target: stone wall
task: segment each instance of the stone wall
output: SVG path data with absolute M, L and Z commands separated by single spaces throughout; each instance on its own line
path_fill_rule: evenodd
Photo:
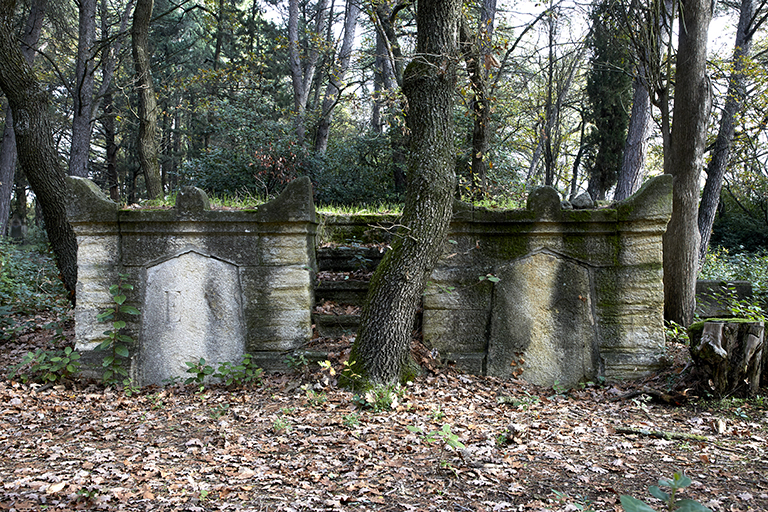
M 556 382 L 568 386 L 600 376 L 610 379 L 630 378 L 653 371 L 662 362 L 664 346 L 662 264 L 662 238 L 672 209 L 671 176 L 662 176 L 648 181 L 636 195 L 607 209 L 564 209 L 556 190 L 542 187 L 531 194 L 526 210 L 494 212 L 457 204 L 446 248 L 424 298 L 423 334 L 425 343 L 470 372 L 504 377 L 519 376 L 535 384 L 550 386 Z
M 423 331 L 425 343 L 468 372 L 506 377 L 519 376 L 535 384 L 571 386 L 583 380 L 631 378 L 650 372 L 663 363 L 664 337 L 663 322 L 662 237 L 672 210 L 671 177 L 665 175 L 648 181 L 636 195 L 607 209 L 575 209 L 563 204 L 554 188 L 542 188 L 532 192 L 526 210 L 488 211 L 457 202 L 444 252 L 424 296 Z M 71 177 L 73 197 L 69 212 L 79 242 L 76 323 L 77 347 L 88 361 L 107 326 L 96 321 L 96 314 L 111 306 L 108 288 L 123 272 L 137 288 L 130 300 L 143 314 L 126 328 L 138 342 L 132 357 L 132 377 L 142 385 L 184 374 L 184 362 L 205 358 L 207 362 L 234 361 L 247 351 L 266 369 L 274 367 L 282 352 L 298 348 L 310 339 L 317 224 L 309 179 L 296 180 L 277 200 L 250 211 L 210 211 L 203 192 L 189 188 L 179 195 L 176 208 L 167 210 L 121 210 L 88 181 Z M 364 219 L 363 228 L 348 219 L 326 220 L 323 229 L 327 236 L 361 238 L 379 232 L 397 219 Z
M 69 177 L 72 196 L 67 213 L 78 237 L 78 274 L 76 319 L 76 344 L 86 362 L 97 369 L 103 354 L 93 350 L 103 339 L 107 324 L 97 322 L 97 315 L 113 305 L 108 289 L 123 273 L 135 288 L 127 301 L 141 310 L 141 316 L 127 319 L 126 333 L 136 340 L 130 360 L 131 376 L 138 384 L 160 383 L 166 379 L 185 376 L 185 362 L 203 358 L 210 364 L 239 361 L 245 352 L 252 353 L 257 364 L 266 368 L 274 367 L 283 359 L 282 352 L 299 347 L 310 339 L 314 276 L 316 270 L 314 246 L 316 223 L 310 179 L 295 180 L 278 198 L 253 210 L 226 211 L 209 209 L 207 197 L 200 189 L 186 188 L 179 194 L 175 209 L 122 209 L 107 199 L 91 181 Z

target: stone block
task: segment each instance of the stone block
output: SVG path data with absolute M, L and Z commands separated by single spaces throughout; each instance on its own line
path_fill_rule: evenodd
M 556 381 L 565 386 L 572 386 L 583 380 L 589 380 L 595 377 L 597 370 L 597 343 L 589 269 L 549 253 L 539 253 L 512 263 L 496 272 L 500 280 L 495 286 L 488 349 L 488 374 L 504 378 L 512 376 L 519 366 L 523 369 L 522 378 L 534 384 L 551 387 Z
M 201 358 L 214 367 L 221 362 L 239 362 L 245 352 L 245 332 L 238 269 L 234 265 L 194 252 L 189 252 L 171 258 L 164 262 L 147 268 L 147 283 L 142 309 L 142 318 L 140 355 L 142 384 L 160 384 L 166 379 L 185 376 L 186 362 L 197 362 Z

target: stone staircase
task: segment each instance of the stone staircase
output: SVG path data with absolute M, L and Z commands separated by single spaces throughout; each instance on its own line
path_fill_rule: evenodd
M 347 246 L 325 247 L 318 248 L 316 254 L 318 270 L 315 292 L 315 307 L 312 314 L 312 320 L 316 327 L 318 335 L 323 338 L 337 338 L 354 335 L 359 327 L 360 310 L 367 294 L 370 277 L 383 256 L 382 250 L 377 247 L 368 247 L 356 244 Z

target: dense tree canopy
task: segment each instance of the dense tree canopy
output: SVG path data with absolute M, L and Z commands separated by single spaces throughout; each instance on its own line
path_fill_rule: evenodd
M 414 112 L 411 98 L 405 97 L 403 71 L 417 53 L 416 3 L 394 0 L 365 3 L 324 0 L 101 0 L 52 2 L 19 0 L 7 3 L 7 25 L 17 46 L 35 58 L 32 73 L 50 104 L 49 135 L 62 170 L 91 177 L 118 201 L 130 203 L 175 192 L 181 185 L 194 184 L 213 194 L 270 197 L 295 176 L 310 175 L 320 203 L 403 201 L 411 171 L 406 165 Z M 455 149 L 449 164 L 457 177 L 456 195 L 487 205 L 519 205 L 534 185 L 550 184 L 568 198 L 588 189 L 597 198 L 611 199 L 617 178 L 619 199 L 636 188 L 643 175 L 659 174 L 670 167 L 672 122 L 687 91 L 675 77 L 680 29 L 678 3 L 658 1 L 625 6 L 597 0 L 591 5 L 550 1 L 517 12 L 513 3 L 468 0 L 456 18 L 457 54 L 448 59 L 457 71 L 452 131 L 445 133 Z M 698 222 L 703 232 L 714 222 L 713 241 L 736 244 L 735 232 L 766 229 L 765 114 L 765 63 L 751 57 L 744 41 L 751 43 L 754 55 L 764 55 L 763 4 L 745 3 L 722 5 L 716 15 L 718 32 L 734 34 L 726 44 L 710 47 L 708 68 L 715 109 L 701 124 L 707 146 L 695 165 L 702 167 L 714 154 L 718 171 L 707 171 L 713 186 Z M 27 212 L 28 170 L 5 147 L 15 147 L 8 95 L 4 95 L 4 143 L 0 160 L 0 222 L 6 223 L 10 211 Z M 730 119 L 728 150 L 715 137 L 719 119 Z M 735 42 L 739 12 L 751 14 L 752 23 Z M 699 182 L 692 184 L 687 207 L 696 218 Z M 717 231 L 729 225 L 727 237 Z M 45 17 L 35 17 L 42 4 Z

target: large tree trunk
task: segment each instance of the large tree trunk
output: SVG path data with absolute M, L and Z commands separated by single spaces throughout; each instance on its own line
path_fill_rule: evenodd
M 15 170 L 17 161 L 16 139 L 13 129 L 13 120 L 10 106 L 6 111 L 3 137 L 0 149 L 0 235 L 5 235 L 7 232 Z M 22 39 L 22 53 L 27 61 L 31 65 L 34 59 L 36 46 L 42 29 L 47 0 L 36 0 L 32 3 Z
M 357 22 L 360 12 L 360 4 L 358 0 L 348 0 L 346 7 L 344 34 L 338 58 L 338 65 L 331 67 L 328 83 L 322 105 L 321 114 L 317 129 L 315 140 L 315 153 L 321 155 L 325 153 L 327 148 L 330 126 L 333 114 L 333 110 L 338 102 L 343 88 L 344 78 L 350 63 L 355 36 Z
M 698 225 L 701 236 L 699 252 L 700 264 L 704 262 L 720 197 L 723 180 L 730 155 L 730 151 L 735 129 L 735 116 L 740 110 L 746 96 L 746 90 L 745 59 L 749 58 L 752 42 L 752 36 L 756 27 L 751 26 L 754 20 L 755 8 L 753 0 L 741 0 L 740 17 L 735 40 L 735 47 L 732 60 L 732 69 L 724 108 L 721 118 L 719 132 L 714 144 L 711 158 L 706 170 L 707 176 L 699 208 Z
M 49 99 L 45 90 L 38 82 L 28 62 L 20 50 L 13 23 L 15 0 L 0 0 L 0 87 L 5 94 L 12 110 L 19 162 L 24 170 L 41 207 L 49 239 L 65 284 L 73 301 L 77 275 L 77 245 L 74 233 L 67 219 L 65 206 L 67 195 L 64 170 L 61 166 L 53 137 L 53 126 L 50 118 Z
M 137 146 L 141 168 L 145 178 L 148 196 L 152 199 L 162 196 L 163 192 L 159 165 L 157 133 L 157 104 L 150 67 L 149 30 L 153 7 L 153 0 L 137 0 L 134 14 L 132 32 L 133 55 L 136 71 L 136 77 L 139 100 L 138 105 L 138 112 L 140 121 L 138 142 Z
M 699 177 L 702 166 L 712 97 L 710 82 L 706 73 L 707 36 L 711 15 L 711 2 L 707 0 L 684 0 L 682 4 L 682 16 L 676 65 L 674 113 L 670 141 L 669 167 L 665 167 L 665 173 L 673 175 L 673 212 L 663 240 L 664 293 L 665 297 L 665 318 L 685 326 L 692 322 L 695 306 L 695 287 L 698 268 L 699 233 L 698 224 Z
M 404 228 L 373 276 L 361 320 L 361 327 L 350 358 L 364 379 L 371 383 L 389 384 L 400 380 L 409 354 L 411 335 L 417 307 L 429 277 L 442 252 L 452 213 L 452 200 L 455 184 L 453 150 L 453 99 L 456 76 L 455 66 L 457 33 L 460 4 L 459 0 L 423 0 L 418 3 L 417 22 L 417 54 L 404 73 L 404 92 L 408 99 L 407 121 L 412 137 L 409 165 L 409 179 L 402 221 Z
M 75 84 L 73 90 L 74 108 L 69 166 L 69 174 L 74 176 L 87 177 L 92 129 L 92 113 L 94 85 L 94 45 L 96 29 L 96 0 L 79 0 L 79 28 L 78 49 L 76 59 Z

